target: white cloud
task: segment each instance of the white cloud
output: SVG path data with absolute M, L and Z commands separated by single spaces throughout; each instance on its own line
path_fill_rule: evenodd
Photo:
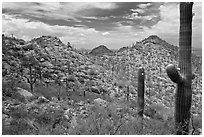
M 106 20 L 110 18 L 106 16 L 107 17 L 101 17 L 89 16 L 85 16 L 82 18 L 86 19 L 95 20 Z
M 202 3 L 200 2 L 194 2 L 193 7 L 193 11 L 195 14 L 193 17 L 193 33 L 192 35 L 193 39 L 192 43 L 193 45 L 198 47 L 201 48 L 202 46 Z
M 24 19 L 15 18 L 15 16 L 4 14 L 2 14 L 2 30 L 4 34 L 9 35 L 13 34 L 19 38 L 27 40 L 43 35 L 50 35 L 59 37 L 64 43 L 71 42 L 74 46 L 78 48 L 82 47 L 87 48 L 92 48 L 102 44 L 109 46 L 109 48 L 119 48 L 123 46 L 127 46 L 133 42 L 140 40 L 152 34 L 156 34 L 171 44 L 178 45 L 179 31 L 179 5 L 175 3 L 166 3 L 159 7 L 161 20 L 154 25 L 150 27 L 144 26 L 140 26 L 137 31 L 130 22 L 129 25 L 124 25 L 120 22 L 116 22 L 117 27 L 115 27 L 113 31 L 106 32 L 102 32 L 98 31 L 93 28 L 88 28 L 83 25 L 79 25 L 74 27 L 64 26 L 59 26 L 57 25 L 53 26 L 40 22 L 34 22 Z M 81 15 L 75 14 L 79 11 L 92 7 L 100 7 L 99 4 L 85 3 L 87 4 L 79 3 L 70 3 L 69 5 L 63 4 L 59 11 L 60 5 L 49 5 L 56 12 L 45 13 L 46 17 L 62 19 L 68 19 L 69 17 L 74 19 Z M 195 14 L 193 18 L 193 44 L 202 43 L 202 3 L 194 3 L 193 7 Z M 132 9 L 132 15 L 127 17 L 133 21 L 136 19 L 147 21 L 157 16 L 152 15 L 146 16 L 141 16 L 137 13 L 140 11 L 136 9 Z M 17 4 L 16 6 L 8 5 L 7 6 L 15 9 L 24 10 L 29 13 L 33 12 L 34 14 L 38 10 L 32 10 L 32 8 L 28 6 L 22 5 Z M 113 3 L 109 5 L 108 4 L 101 8 L 107 9 L 116 8 Z M 46 10 L 46 4 L 42 9 Z M 140 5 L 140 9 L 141 7 L 145 8 L 145 6 Z M 39 15 L 37 12 L 35 16 Z M 98 19 L 94 17 L 90 18 Z M 79 6 L 72 5 L 74 4 Z M 145 9 L 141 9 L 141 11 Z M 100 19 L 106 19 L 105 18 Z
M 145 10 L 143 9 L 138 9 L 140 8 L 136 9 L 129 9 L 133 12 L 142 13 L 145 13 Z
M 141 26 L 143 31 L 142 31 L 137 34 L 144 38 L 149 36 L 150 35 L 157 35 L 166 40 L 172 42 L 171 44 L 173 44 L 178 45 L 178 41 L 179 23 L 179 9 L 178 4 L 174 3 L 167 3 L 165 4 L 160 6 L 159 8 L 160 12 L 160 16 L 161 20 L 157 22 L 158 23 L 150 27 L 145 26 Z M 150 17 L 146 16 L 148 17 L 142 17 L 145 18 L 146 20 L 150 20 L 155 16 Z
M 89 6 L 94 8 L 105 9 L 113 9 L 117 7 L 118 6 L 114 3 L 108 2 L 93 2 L 89 3 L 84 3 L 84 4 L 88 9 Z
M 3 28 L 2 26 L 3 33 L 10 37 L 13 33 L 17 38 L 21 38 L 25 40 L 30 40 L 33 38 L 38 37 L 44 35 L 58 36 L 64 43 L 70 42 L 74 47 L 79 48 L 85 48 L 92 49 L 92 48 L 102 44 L 106 45 L 110 48 L 119 48 L 123 46 L 129 45 L 130 44 L 136 40 L 135 36 L 133 37 L 131 36 L 133 32 L 132 31 L 132 26 L 124 26 L 120 23 L 118 23 L 117 31 L 115 32 L 101 32 L 97 31 L 93 28 L 80 27 L 58 26 L 59 25 L 51 26 L 50 25 L 40 22 L 28 22 L 28 20 L 27 19 L 23 19 L 15 18 L 15 16 L 4 14 L 3 15 L 2 22 Z M 107 36 L 109 37 L 104 37 Z
M 175 23 L 178 24 L 179 22 L 179 5 L 175 3 L 170 3 L 172 4 L 166 4 L 162 5 L 159 7 L 161 19 L 162 21 L 171 23 L 171 24 Z
M 140 13 L 136 12 L 135 12 L 130 15 L 123 18 L 134 20 L 141 20 L 145 21 L 146 20 L 151 20 L 156 17 L 158 16 L 154 15 L 150 15 L 142 16 L 138 14 Z
M 41 22 L 28 22 L 28 20 L 26 19 L 15 18 L 15 16 L 4 14 L 3 13 L 2 20 L 2 29 L 3 33 L 9 36 L 13 33 L 16 37 L 21 38 L 25 40 L 30 40 L 35 37 L 38 37 L 44 35 L 49 35 L 56 36 L 60 37 L 63 41 L 65 43 L 68 41 L 75 44 L 75 45 L 79 45 L 80 43 L 84 43 L 84 41 L 87 41 L 87 36 L 92 37 L 97 37 L 98 33 L 94 28 L 77 27 L 61 26 L 56 25 L 52 26 L 49 25 Z
M 148 7 L 152 5 L 151 3 L 146 3 L 148 4 L 139 4 L 138 7 L 143 9 Z
M 2 2 L 2 7 L 6 9 L 15 10 L 19 10 L 17 11 L 24 14 L 31 15 L 37 17 L 44 17 L 54 19 L 72 19 L 79 22 L 78 17 L 82 17 L 81 16 L 79 13 L 79 11 L 81 11 L 93 8 L 103 9 L 108 10 L 112 9 L 117 8 L 117 5 L 115 3 L 107 2 L 98 2 L 100 3 L 94 2 L 60 2 L 43 2 L 38 5 L 34 3 L 26 2 L 4 2 L 3 4 Z M 101 20 L 107 19 L 105 18 L 101 18 Z
M 164 39 L 168 42 L 175 45 L 179 45 L 179 29 L 180 23 L 179 4 L 177 3 L 165 3 L 165 4 L 160 6 L 159 11 L 160 9 L 160 16 L 161 20 L 156 24 L 149 28 L 145 26 L 143 26 L 143 33 L 141 33 L 139 34 L 143 37 L 147 37 L 152 34 L 154 34 L 159 36 L 163 39 Z M 195 13 L 195 16 L 193 17 L 192 28 L 192 46 L 201 47 L 202 43 L 202 5 L 201 3 L 197 3 L 195 2 L 193 6 L 193 9 Z
M 104 32 L 101 34 L 105 36 L 106 35 L 110 35 L 110 33 L 108 32 Z
M 118 32 L 119 33 L 128 33 L 132 32 L 133 28 L 133 26 L 129 25 L 124 25 L 120 22 L 118 22 L 114 23 L 118 26 L 115 28 Z

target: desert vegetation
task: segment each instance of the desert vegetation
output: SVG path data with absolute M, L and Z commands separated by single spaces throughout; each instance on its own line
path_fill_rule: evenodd
M 202 133 L 202 72 L 201 57 L 194 54 L 188 59 L 188 63 L 182 60 L 183 51 L 179 51 L 179 47 L 172 45 L 155 35 L 152 35 L 128 47 L 124 47 L 116 51 L 112 51 L 105 46 L 100 46 L 89 52 L 85 51 L 81 51 L 73 48 L 70 42 L 64 43 L 58 38 L 54 36 L 43 36 L 27 41 L 13 37 L 2 35 L 2 134 L 7 135 L 167 135 L 180 134 L 181 130 L 176 131 L 174 126 L 181 122 L 184 126 L 185 134 L 190 134 L 197 135 Z M 183 78 L 179 76 L 187 69 L 181 66 L 187 64 L 192 66 L 188 74 L 194 74 L 191 80 L 191 90 L 188 99 L 188 109 L 182 107 L 174 102 L 180 100 L 186 100 L 178 95 L 178 91 L 183 90 L 182 83 Z M 180 44 L 191 46 L 189 41 Z M 182 40 L 186 41 L 187 33 Z M 182 122 L 188 120 L 186 125 Z M 181 71 L 177 71 L 179 67 L 181 67 Z M 182 117 L 177 114 L 182 113 Z M 185 113 L 189 114 L 185 118 Z

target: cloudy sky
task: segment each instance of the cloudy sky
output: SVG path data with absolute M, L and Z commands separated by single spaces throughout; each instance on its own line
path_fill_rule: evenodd
M 8 35 L 14 34 L 17 38 L 21 38 L 25 40 L 31 40 L 32 38 L 44 35 L 50 35 L 59 37 L 64 43 L 71 42 L 72 45 L 77 48 L 92 48 L 102 44 L 112 49 L 117 49 L 124 46 L 129 46 L 135 42 L 143 39 L 153 34 L 157 35 L 171 44 L 178 45 L 179 21 L 179 3 L 161 3 L 155 2 L 151 3 L 127 2 L 110 2 L 106 3 L 104 2 L 96 3 L 92 2 L 88 3 L 77 2 L 73 3 L 69 2 L 59 2 L 55 3 L 51 2 L 42 3 L 36 2 L 32 3 L 28 2 L 24 3 L 15 2 L 2 2 L 2 33 Z M 193 18 L 193 46 L 201 48 L 202 44 L 202 3 L 195 2 L 193 6 L 193 11 L 195 15 Z

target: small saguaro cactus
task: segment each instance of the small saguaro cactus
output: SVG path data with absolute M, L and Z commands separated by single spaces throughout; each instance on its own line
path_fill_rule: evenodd
M 144 93 L 145 87 L 144 83 L 145 77 L 145 72 L 143 67 L 140 67 L 138 70 L 138 91 L 137 89 L 138 95 L 138 114 L 141 119 L 141 127 L 143 130 L 143 119 L 144 105 Z
M 173 65 L 172 64 L 168 65 L 166 70 L 169 77 L 173 82 L 177 84 L 177 86 L 175 98 L 175 131 L 177 135 L 184 134 L 188 134 L 189 130 L 189 122 L 191 113 L 190 113 L 192 97 L 192 88 L 191 90 L 192 79 L 196 76 L 192 74 L 191 61 L 191 48 L 192 28 L 192 9 L 193 3 L 191 2 L 181 2 L 180 5 L 180 23 L 179 44 L 179 66 L 178 64 L 179 69 L 177 68 Z
M 144 85 L 145 73 L 144 68 L 140 67 L 138 70 L 138 102 L 139 108 L 138 115 L 142 117 L 143 116 L 144 106 Z

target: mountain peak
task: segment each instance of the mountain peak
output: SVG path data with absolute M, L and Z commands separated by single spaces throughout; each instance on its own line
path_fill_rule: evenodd
M 97 47 L 108 48 L 104 45 L 100 45 Z
M 156 35 L 151 35 L 146 39 L 160 39 L 161 41 L 161 38 Z
M 163 40 L 159 37 L 156 35 L 150 35 L 149 37 L 144 39 L 145 40 L 142 40 L 143 45 L 144 44 L 148 42 L 157 43 L 164 42 L 164 40 Z
M 156 35 L 150 35 L 149 37 L 144 39 L 144 40 L 141 41 L 143 45 L 144 44 L 151 43 L 157 45 L 159 45 L 169 50 L 173 50 L 177 51 L 178 49 L 178 47 L 171 44 L 170 44 Z
M 101 45 L 93 49 L 92 50 L 89 54 L 98 56 L 106 54 L 111 54 L 114 52 L 109 49 L 104 45 Z

